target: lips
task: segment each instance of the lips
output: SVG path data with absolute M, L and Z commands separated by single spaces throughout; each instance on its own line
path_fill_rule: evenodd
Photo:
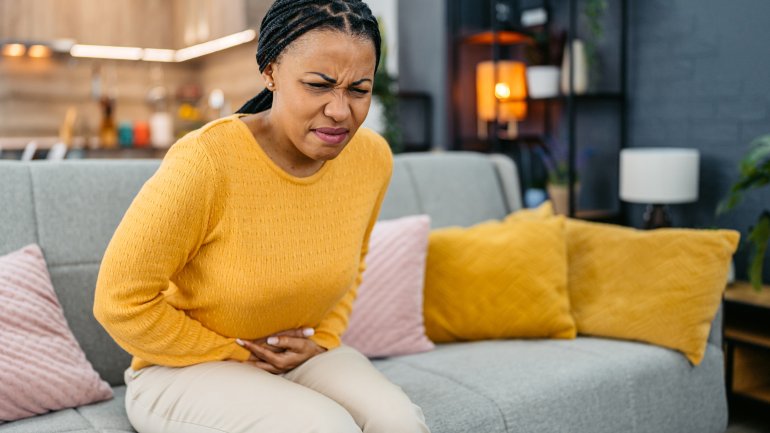
M 347 137 L 350 131 L 346 128 L 330 128 L 324 127 L 322 128 L 317 128 L 312 130 L 315 135 L 324 142 L 328 144 L 341 144 Z

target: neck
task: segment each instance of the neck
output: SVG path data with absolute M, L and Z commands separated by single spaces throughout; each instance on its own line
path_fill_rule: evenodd
M 272 116 L 271 109 L 241 118 L 248 126 L 258 144 L 274 163 L 290 174 L 299 177 L 304 177 L 312 175 L 320 169 L 324 162 L 313 160 L 298 150 Z

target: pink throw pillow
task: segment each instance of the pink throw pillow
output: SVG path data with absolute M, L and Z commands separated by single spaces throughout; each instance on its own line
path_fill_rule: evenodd
M 430 220 L 426 214 L 376 222 L 371 234 L 368 253 L 365 259 L 366 266 L 352 311 L 347 331 L 342 336 L 343 343 L 356 349 L 368 357 L 381 357 L 410 354 L 432 350 L 435 346 L 425 335 L 423 312 L 423 292 Z
M 51 411 L 83 405 L 111 398 L 113 394 L 109 385 L 101 379 L 86 357 L 69 328 L 53 288 L 42 251 L 35 243 L 0 257 L 0 385 L 0 423 L 33 416 Z

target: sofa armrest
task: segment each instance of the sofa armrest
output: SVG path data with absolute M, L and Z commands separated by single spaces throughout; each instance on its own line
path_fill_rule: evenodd
M 724 304 L 721 303 L 716 315 L 711 324 L 711 328 L 708 340 L 709 343 L 715 345 L 721 349 L 722 349 L 723 325 L 723 310 Z
M 496 169 L 498 179 L 504 198 L 507 213 L 521 209 L 523 206 L 522 199 L 521 186 L 519 179 L 518 171 L 515 163 L 509 156 L 502 154 L 490 154 L 489 157 Z

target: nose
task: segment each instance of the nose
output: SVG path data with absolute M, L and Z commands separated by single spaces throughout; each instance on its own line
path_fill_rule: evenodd
M 351 108 L 348 99 L 344 94 L 346 92 L 332 92 L 331 100 L 327 102 L 324 108 L 324 114 L 335 122 L 340 123 L 348 119 L 351 114 Z

